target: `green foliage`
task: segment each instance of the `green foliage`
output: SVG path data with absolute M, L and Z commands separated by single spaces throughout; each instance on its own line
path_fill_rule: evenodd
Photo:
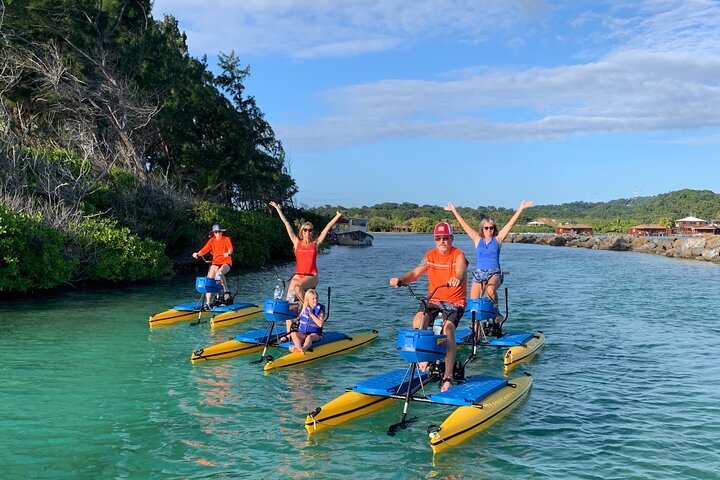
M 40 223 L 40 219 L 13 212 L 0 205 L 0 292 L 26 292 L 52 288 L 69 282 L 77 264 L 77 259 L 67 253 L 65 240 L 59 232 Z
M 29 144 L 68 145 L 77 152 L 92 150 L 138 175 L 146 175 L 146 166 L 205 199 L 244 209 L 260 210 L 269 198 L 281 201 L 289 199 L 298 189 L 286 169 L 283 148 L 253 97 L 246 94 L 244 86 L 250 71 L 233 53 L 220 55 L 218 76 L 212 73 L 205 61 L 190 57 L 184 36 L 173 17 L 153 20 L 150 0 L 55 0 L 5 0 L 2 49 L 22 78 L 3 87 L 3 101 L 10 107 L 10 130 L 23 133 Z M 44 64 L 57 66 L 62 72 L 59 78 L 42 68 Z M 100 175 L 108 167 L 94 164 Z M 89 149 L 88 140 L 98 139 L 97 145 Z
M 199 240 L 194 250 L 198 250 L 207 240 L 210 227 L 214 224 L 219 224 L 226 229 L 234 248 L 233 261 L 235 266 L 248 267 L 256 267 L 267 263 L 272 259 L 289 258 L 292 251 L 292 245 L 287 237 L 284 227 L 278 218 L 265 213 L 241 211 L 208 202 L 202 201 L 195 204 L 193 211 L 192 220 L 198 227 L 196 236 Z
M 412 232 L 425 232 L 423 233 L 431 232 L 434 226 L 437 222 L 431 218 L 427 217 L 417 217 L 408 220 L 412 228 Z
M 379 232 L 392 232 L 394 228 L 395 224 L 392 219 L 384 217 L 377 215 L 375 215 L 369 218 L 369 230 Z
M 28 154 L 36 159 L 40 159 L 50 164 L 54 164 L 62 168 L 66 168 L 72 176 L 78 177 L 89 174 L 92 168 L 91 164 L 88 160 L 79 158 L 72 152 L 66 149 L 58 148 L 52 148 L 36 146 L 32 146 L 23 148 L 24 152 Z
M 136 191 L 140 185 L 140 180 L 132 173 L 112 165 L 109 170 L 110 182 L 114 190 L 119 193 L 123 193 Z
M 710 220 L 720 218 L 720 195 L 708 190 L 696 190 L 684 189 L 654 196 L 619 199 L 606 202 L 575 202 L 559 205 L 546 205 L 530 207 L 526 212 L 531 212 L 533 217 L 543 217 L 563 219 L 587 219 L 590 224 L 596 220 L 613 221 L 626 221 L 635 225 L 641 223 L 656 223 L 664 225 L 669 221 L 673 222 L 678 219 L 690 215 Z
M 430 232 L 435 224 L 441 221 L 455 222 L 453 214 L 442 207 L 429 205 L 422 206 L 412 203 L 383 203 L 371 207 L 347 208 L 340 206 L 332 206 L 328 205 L 310 210 L 329 218 L 337 210 L 341 211 L 345 216 L 369 218 L 369 231 L 392 231 L 397 227 L 409 227 L 411 232 Z M 468 223 L 476 226 L 482 218 L 489 217 L 494 218 L 498 224 L 505 224 L 514 213 L 513 209 L 490 207 L 467 208 L 459 207 L 458 210 Z M 526 209 L 516 224 L 523 224 L 532 219 Z
M 518 225 L 516 224 L 511 230 L 512 233 L 553 233 L 554 229 L 551 225 Z
M 528 226 L 526 223 L 536 218 L 544 218 L 556 223 L 574 222 L 591 225 L 596 233 L 626 233 L 629 228 L 637 224 L 646 223 L 658 224 L 669 228 L 673 226 L 675 221 L 686 216 L 696 216 L 709 221 L 720 219 L 720 195 L 708 190 L 695 190 L 685 189 L 655 196 L 613 200 L 608 202 L 573 202 L 560 205 L 538 205 L 525 209 L 513 228 L 513 232 L 553 232 L 552 226 Z M 339 209 L 347 216 L 370 218 L 370 231 L 392 231 L 395 226 L 409 226 L 413 232 L 429 231 L 419 218 L 428 218 L 435 222 L 446 220 L 455 223 L 452 214 L 441 207 L 428 205 L 422 206 L 411 203 L 382 203 L 370 207 L 350 208 L 328 205 L 314 209 L 315 212 L 326 215 Z M 480 206 L 476 208 L 458 207 L 460 213 L 471 226 L 476 226 L 483 217 L 493 217 L 499 225 L 504 225 L 514 213 L 513 209 Z
M 170 266 L 170 261 L 164 252 L 164 246 L 159 242 L 149 239 L 143 239 L 130 233 L 128 228 L 118 226 L 114 220 L 106 219 L 100 220 L 88 219 L 75 226 L 74 242 L 80 247 L 81 255 L 80 273 L 82 279 L 104 282 L 121 282 L 155 278 L 159 277 L 165 274 Z

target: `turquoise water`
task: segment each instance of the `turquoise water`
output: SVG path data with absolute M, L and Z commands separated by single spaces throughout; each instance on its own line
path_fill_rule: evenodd
M 262 318 L 211 333 L 208 325 L 181 324 L 149 330 L 148 315 L 194 297 L 193 278 L 180 278 L 148 286 L 65 294 L 33 301 L 0 303 L 0 463 L 3 478 L 341 478 L 362 475 L 363 479 L 586 478 L 717 478 L 720 471 L 720 266 L 701 262 L 687 262 L 650 255 L 517 244 L 505 244 L 502 261 L 510 294 L 511 328 L 545 331 L 547 344 L 532 362 L 518 367 L 510 374 L 529 372 L 535 377 L 531 394 L 511 414 L 459 447 L 433 457 L 425 431 L 427 424 L 440 424 L 453 408 L 413 403 L 412 409 L 421 419 L 393 438 L 386 435 L 387 426 L 399 420 L 401 403 L 309 439 L 302 424 L 307 412 L 341 394 L 344 388 L 383 370 L 405 365 L 394 351 L 397 328 L 407 328 L 416 306 L 404 289 L 390 289 L 387 280 L 414 267 L 433 241 L 425 235 L 377 235 L 374 247 L 363 249 L 335 247 L 320 257 L 321 285 L 334 287 L 329 327 L 351 331 L 377 328 L 381 336 L 374 344 L 349 354 L 305 366 L 266 374 L 244 357 L 192 366 L 188 359 L 192 350 L 227 339 L 238 331 L 264 326 Z M 257 302 L 276 285 L 271 272 L 253 272 L 239 276 L 239 299 Z M 469 373 L 503 374 L 501 352 L 481 350 L 482 360 L 469 365 Z M 470 252 L 469 239 L 459 236 L 457 245 Z M 278 270 L 289 277 L 290 265 Z

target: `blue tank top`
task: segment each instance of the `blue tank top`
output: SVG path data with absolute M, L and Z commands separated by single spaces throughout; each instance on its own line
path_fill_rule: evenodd
M 499 255 L 500 257 L 500 245 L 494 236 L 488 244 L 485 243 L 485 238 L 481 238 L 477 245 L 476 250 L 477 268 L 483 270 L 500 270 Z
M 310 334 L 311 333 L 322 334 L 322 327 L 317 326 L 314 322 L 310 317 L 308 313 L 308 307 L 305 307 L 300 315 L 298 331 L 302 333 Z M 322 304 L 318 304 L 312 309 L 312 313 L 316 316 L 320 316 L 321 313 L 324 312 L 324 307 Z

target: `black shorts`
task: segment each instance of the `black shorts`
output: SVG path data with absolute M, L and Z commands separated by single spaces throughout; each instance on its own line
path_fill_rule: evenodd
M 451 321 L 456 327 L 459 325 L 460 319 L 464 316 L 465 308 L 448 302 L 443 302 L 443 307 L 435 303 L 427 302 L 427 308 L 421 304 L 416 312 L 426 312 L 430 317 L 430 323 L 432 323 L 439 313 L 443 310 L 444 314 L 445 320 Z

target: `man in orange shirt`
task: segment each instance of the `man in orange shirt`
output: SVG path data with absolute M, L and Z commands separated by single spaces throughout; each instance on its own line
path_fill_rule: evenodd
M 466 291 L 467 283 L 466 270 L 468 263 L 462 250 L 452 245 L 454 238 L 451 226 L 446 222 L 440 222 L 434 228 L 435 248 L 426 253 L 421 262 L 417 267 L 401 276 L 389 279 L 390 285 L 396 288 L 401 284 L 411 283 L 427 272 L 429 281 L 428 290 L 428 295 L 432 294 L 427 303 L 427 309 L 422 304 L 413 318 L 413 329 L 425 329 L 435 319 L 442 309 L 446 312 L 443 324 L 442 334 L 447 335 L 445 365 L 445 373 L 441 385 L 441 391 L 445 391 L 452 387 L 453 367 L 457 348 L 455 340 L 455 330 L 464 313 L 466 302 Z

